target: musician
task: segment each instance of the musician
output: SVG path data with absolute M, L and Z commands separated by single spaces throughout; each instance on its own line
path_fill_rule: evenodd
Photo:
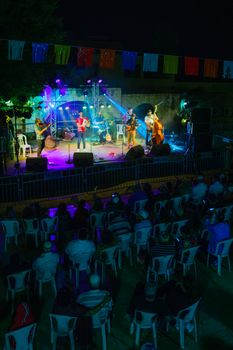
M 150 140 L 152 135 L 152 131 L 154 122 L 154 116 L 151 109 L 149 109 L 147 113 L 147 114 L 144 119 L 146 126 L 146 144 L 147 146 L 151 143 L 149 142 Z
M 86 146 L 86 140 L 85 140 L 87 128 L 88 127 L 90 126 L 90 122 L 88 118 L 85 116 L 84 116 L 82 111 L 78 112 L 79 117 L 76 119 L 77 131 L 78 142 L 77 145 L 77 149 L 78 153 L 80 150 L 81 140 L 83 144 L 83 150 L 85 150 Z
M 122 117 L 124 125 L 125 124 L 126 124 L 131 117 L 132 117 L 133 113 L 133 109 L 132 107 L 128 107 L 127 111 L 126 112 Z
M 100 144 L 105 144 L 106 142 L 106 123 L 104 117 L 101 112 L 102 111 L 99 111 L 97 117 L 95 119 L 95 123 L 98 127 L 98 132 L 99 140 Z
M 134 112 L 129 120 L 128 120 L 126 124 L 127 138 L 128 150 L 130 147 L 132 141 L 132 145 L 135 146 L 136 142 L 136 130 L 139 125 L 138 126 L 138 122 L 136 118 L 136 114 Z
M 163 125 L 159 119 L 158 115 L 156 114 L 157 110 L 157 106 L 155 106 L 154 115 L 154 119 L 152 131 L 152 143 L 158 145 L 158 144 L 162 144 L 164 140 L 163 127 Z
M 44 150 L 45 144 L 45 131 L 49 128 L 51 124 L 47 124 L 42 122 L 40 118 L 36 118 L 35 121 L 34 130 L 36 134 L 37 146 L 37 157 L 42 157 L 41 155 L 43 148 Z

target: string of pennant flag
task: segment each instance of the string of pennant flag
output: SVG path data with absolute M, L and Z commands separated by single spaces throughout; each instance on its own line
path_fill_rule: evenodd
M 162 73 L 167 74 L 178 75 L 180 64 L 180 59 L 182 59 L 182 73 L 187 76 L 199 76 L 200 72 L 200 65 L 203 61 L 203 78 L 217 78 L 221 77 L 227 79 L 233 79 L 233 61 L 208 58 L 202 59 L 198 57 L 182 57 L 174 55 L 165 55 L 153 53 L 142 53 L 143 59 L 142 68 L 143 72 Z M 53 52 L 53 63 L 59 65 L 68 65 L 72 52 L 75 56 L 76 66 L 84 68 L 88 68 L 92 66 L 94 53 L 96 53 L 96 49 L 87 47 L 41 43 L 2 39 L 1 42 L 6 41 L 8 46 L 8 61 L 22 61 L 24 58 L 24 53 L 25 45 L 29 43 L 31 46 L 32 62 L 36 64 L 41 63 L 46 63 L 48 59 L 48 51 L 52 46 Z M 114 69 L 115 65 L 117 50 L 113 49 L 98 49 L 99 57 L 99 67 L 106 69 Z M 131 51 L 120 51 L 122 61 L 122 69 L 128 71 L 135 71 L 137 66 L 139 52 Z M 159 65 L 159 59 L 162 60 L 162 66 Z

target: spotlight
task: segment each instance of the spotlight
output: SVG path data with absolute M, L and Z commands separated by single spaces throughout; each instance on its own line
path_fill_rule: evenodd
M 99 79 L 98 82 L 98 84 L 101 84 L 102 83 L 102 79 Z
M 102 103 L 100 106 L 101 109 L 105 108 L 105 107 Z
M 109 104 L 108 103 L 107 108 L 111 108 L 111 105 Z
M 92 105 L 90 105 L 90 109 L 93 109 L 95 107 Z
M 83 93 L 85 97 L 86 96 L 88 95 L 88 91 L 86 90 L 85 89 Z
M 60 110 L 63 110 L 63 108 L 61 107 L 57 108 Z
M 66 105 L 65 110 L 69 110 L 69 106 L 67 106 Z
M 81 107 L 85 110 L 88 108 L 85 106 Z
M 56 82 L 58 84 L 60 84 L 61 80 L 60 79 L 56 79 L 55 83 Z
M 91 79 L 88 79 L 87 82 L 87 84 L 91 84 L 92 80 L 91 82 Z

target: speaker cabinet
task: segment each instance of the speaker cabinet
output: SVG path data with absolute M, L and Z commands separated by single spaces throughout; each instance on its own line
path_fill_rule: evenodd
M 196 134 L 202 133 L 206 133 L 210 132 L 211 114 L 211 110 L 208 108 L 195 108 L 197 109 L 193 109 L 192 114 L 193 132 L 193 134 L 198 135 Z
M 126 153 L 125 158 L 127 159 L 125 160 L 131 161 L 141 158 L 144 156 L 144 150 L 142 146 L 141 145 L 137 145 L 133 147 Z
M 212 151 L 212 142 L 213 138 L 212 133 L 200 133 L 194 136 L 194 141 L 193 148 L 194 152 L 207 152 Z
M 75 152 L 73 155 L 73 163 L 75 167 L 79 167 L 92 166 L 94 162 L 94 160 L 93 153 L 89 152 L 91 153 L 86 152 L 84 153 Z
M 151 149 L 150 154 L 154 156 L 165 156 L 170 154 L 171 150 L 170 145 L 167 143 L 163 143 L 165 144 L 153 145 Z
M 48 161 L 47 157 L 42 157 L 44 158 L 27 158 L 26 161 L 26 170 L 29 171 L 34 171 L 38 172 L 45 171 L 48 169 Z

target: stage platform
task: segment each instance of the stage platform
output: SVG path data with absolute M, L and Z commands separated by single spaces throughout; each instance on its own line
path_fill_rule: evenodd
M 42 157 L 46 157 L 48 160 L 48 171 L 57 170 L 64 170 L 74 168 L 73 159 L 74 152 L 77 152 L 77 139 L 76 137 L 71 141 L 57 140 L 55 149 L 45 148 L 42 153 Z M 106 142 L 104 145 L 97 142 L 91 142 L 87 139 L 85 152 L 93 153 L 94 164 L 121 162 L 126 161 L 126 155 L 129 150 L 126 144 L 119 140 L 115 142 Z M 13 176 L 27 172 L 26 165 L 26 158 L 37 158 L 36 146 L 36 142 L 31 142 L 32 150 L 31 154 L 27 152 L 26 157 L 19 155 L 18 164 L 15 156 L 13 160 L 7 159 L 6 163 L 6 167 L 4 171 L 6 176 Z M 186 150 L 184 142 L 180 139 L 175 141 L 171 139 L 165 139 L 165 143 L 169 143 L 171 151 L 171 154 L 184 154 Z M 136 139 L 137 145 L 141 145 L 144 149 L 145 156 L 148 156 L 148 150 L 143 139 L 140 138 Z M 81 145 L 80 153 L 84 152 Z

